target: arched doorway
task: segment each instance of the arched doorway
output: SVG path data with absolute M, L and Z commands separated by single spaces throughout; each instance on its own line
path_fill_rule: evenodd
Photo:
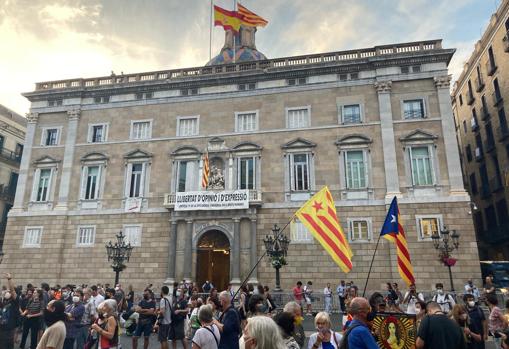
M 230 280 L 230 246 L 228 238 L 226 237 L 224 233 L 218 230 L 210 230 L 203 234 L 200 238 L 197 245 L 197 265 L 196 280 L 199 287 L 201 287 L 206 280 L 211 281 L 218 290 L 225 290 Z

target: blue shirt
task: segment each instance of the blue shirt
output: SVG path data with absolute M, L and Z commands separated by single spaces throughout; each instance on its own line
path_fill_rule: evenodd
M 235 309 L 231 306 L 221 315 L 221 321 L 224 326 L 221 336 L 219 345 L 219 349 L 239 349 L 239 339 L 241 330 L 240 327 L 240 319 L 239 315 Z
M 353 320 L 349 326 L 356 326 L 348 335 L 348 345 L 349 349 L 379 349 L 379 348 L 374 338 L 366 325 L 362 322 L 358 320 Z

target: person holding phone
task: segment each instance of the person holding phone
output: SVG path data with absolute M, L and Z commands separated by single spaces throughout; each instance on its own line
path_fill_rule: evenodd
M 338 333 L 331 330 L 331 322 L 328 313 L 324 312 L 319 312 L 316 316 L 314 320 L 315 326 L 317 332 L 311 335 L 308 344 L 308 349 L 338 349 L 341 342 L 342 335 Z

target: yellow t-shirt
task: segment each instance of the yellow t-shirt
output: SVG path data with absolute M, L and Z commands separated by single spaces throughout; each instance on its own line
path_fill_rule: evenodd
M 54 324 L 46 329 L 38 345 L 37 344 L 37 349 L 45 349 L 49 347 L 57 349 L 62 349 L 63 347 L 66 335 L 66 329 L 65 325 L 63 321 L 58 321 Z

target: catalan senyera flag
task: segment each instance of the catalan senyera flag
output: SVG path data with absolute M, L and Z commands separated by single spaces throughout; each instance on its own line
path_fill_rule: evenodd
M 397 252 L 398 270 L 401 277 L 408 286 L 415 283 L 413 269 L 409 252 L 405 233 L 401 223 L 400 215 L 396 197 L 394 197 L 392 201 L 383 226 L 380 235 L 390 241 L 395 243 L 397 248 Z
M 315 239 L 319 241 L 322 246 L 329 254 L 338 266 L 347 274 L 352 268 L 352 263 L 351 261 L 353 254 L 347 240 L 346 240 L 337 216 L 334 202 L 332 196 L 327 187 L 324 187 L 309 200 L 297 211 L 295 215 L 313 235 Z
M 238 12 L 241 16 L 242 22 L 242 24 L 249 26 L 254 26 L 259 27 L 257 26 L 265 27 L 268 23 L 269 22 L 256 14 L 252 12 L 240 4 L 238 4 Z
M 242 23 L 242 18 L 237 11 L 229 11 L 222 8 L 218 6 L 214 5 L 214 26 L 222 26 L 226 30 L 232 30 L 235 32 L 239 32 L 240 27 Z
M 209 175 L 210 173 L 208 153 L 205 153 L 203 157 L 202 185 L 202 188 L 206 189 L 208 185 L 209 181 Z

